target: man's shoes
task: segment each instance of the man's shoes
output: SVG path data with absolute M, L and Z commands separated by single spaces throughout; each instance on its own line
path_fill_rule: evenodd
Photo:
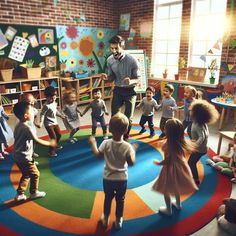
M 16 202 L 21 201 L 25 201 L 27 198 L 28 197 L 24 194 L 19 194 L 17 193 L 15 197 L 15 201 L 18 201 Z
M 109 223 L 109 216 L 107 216 L 103 214 L 104 215 L 102 215 L 100 220 L 103 227 L 103 228 L 107 228 L 107 227 Z
M 30 194 L 30 199 L 33 199 L 42 198 L 46 196 L 46 193 L 44 192 L 37 191 L 33 194 Z
M 139 133 L 140 134 L 142 134 L 146 132 L 146 129 L 144 128 L 142 128 Z
M 123 217 L 117 217 L 115 222 L 114 223 L 115 228 L 116 230 L 120 230 L 122 228 L 123 222 Z
M 38 158 L 39 156 L 40 155 L 34 152 L 32 156 L 34 157 L 32 158 Z
M 63 146 L 59 144 L 58 144 L 56 148 L 59 150 L 63 148 Z

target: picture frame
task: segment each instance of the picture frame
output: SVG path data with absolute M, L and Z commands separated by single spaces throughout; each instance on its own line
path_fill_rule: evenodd
M 57 64 L 57 56 L 46 56 L 45 59 L 45 68 L 48 69 L 52 69 L 56 70 Z

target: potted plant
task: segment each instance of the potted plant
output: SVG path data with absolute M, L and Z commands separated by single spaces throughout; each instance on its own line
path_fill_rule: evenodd
M 186 64 L 186 61 L 184 57 L 179 57 L 178 60 L 178 71 L 184 68 L 185 68 Z M 179 80 L 179 73 L 178 73 L 176 74 L 175 75 L 175 80 Z
M 42 68 L 34 64 L 34 60 L 33 59 L 29 59 L 28 61 L 27 59 L 25 64 L 21 64 L 20 67 L 21 65 L 23 77 L 25 77 L 29 79 L 38 78 L 42 77 L 41 76 L 41 72 Z
M 16 66 L 17 62 L 14 61 L 8 58 L 0 58 L 0 71 L 1 76 L 0 76 L 3 81 L 8 81 L 12 80 L 13 71 Z
M 210 84 L 214 84 L 215 82 L 215 74 L 218 69 L 217 62 L 217 60 L 216 59 L 212 59 L 210 65 L 209 64 L 208 68 L 210 72 L 210 76 L 209 81 L 210 79 Z
M 168 70 L 169 69 L 165 68 L 163 74 L 163 78 L 166 79 L 168 74 Z

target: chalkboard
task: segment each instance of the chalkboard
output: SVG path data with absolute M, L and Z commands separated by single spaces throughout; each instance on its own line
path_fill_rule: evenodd
M 135 58 L 136 58 L 139 64 L 140 68 L 141 76 L 140 81 L 140 83 L 137 87 L 136 85 L 135 91 L 139 93 L 142 93 L 146 91 L 147 85 L 147 64 L 145 55 L 143 50 L 124 50 L 131 55 Z
M 45 62 L 45 58 L 49 56 L 53 56 L 57 58 L 57 64 L 58 62 L 58 54 L 57 50 L 58 40 L 56 36 L 56 28 L 47 26 L 19 25 L 4 24 L 0 24 L 0 58 L 10 58 L 16 62 L 16 66 L 15 70 L 16 74 L 20 68 L 19 67 L 20 64 L 25 64 L 27 60 L 33 60 L 34 65 L 43 65 Z

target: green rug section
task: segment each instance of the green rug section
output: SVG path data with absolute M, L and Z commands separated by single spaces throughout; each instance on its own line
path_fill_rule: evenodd
M 79 189 L 69 185 L 58 178 L 52 173 L 49 167 L 48 147 L 45 147 L 37 145 L 35 152 L 39 154 L 39 157 L 35 160 L 39 162 L 38 168 L 40 172 L 39 191 L 45 191 L 47 194 L 45 198 L 33 200 L 38 204 L 47 209 L 56 212 L 77 217 L 84 218 L 90 218 L 91 213 L 95 197 L 96 192 L 82 189 Z M 82 129 L 77 132 L 78 133 L 74 136 L 79 139 L 84 139 L 88 138 L 91 133 L 91 129 Z M 63 134 L 61 139 L 61 143 L 63 146 L 67 142 L 69 134 Z M 60 153 L 58 157 L 54 158 L 60 158 Z

